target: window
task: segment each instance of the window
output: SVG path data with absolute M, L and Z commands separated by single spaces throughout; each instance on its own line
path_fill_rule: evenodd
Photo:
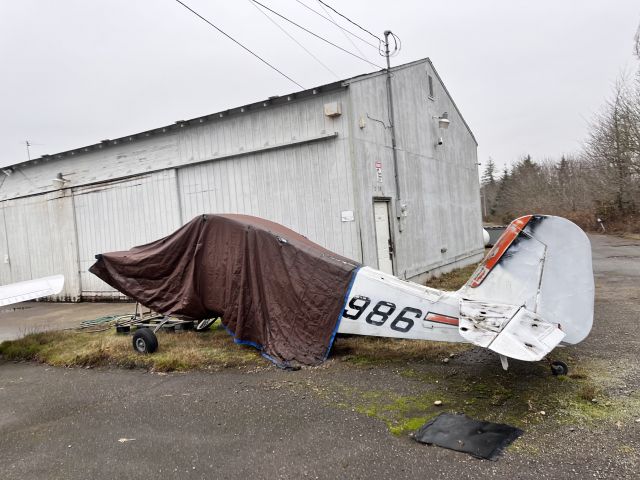
M 434 97 L 433 78 L 431 75 L 428 75 L 428 90 L 429 98 L 433 99 Z

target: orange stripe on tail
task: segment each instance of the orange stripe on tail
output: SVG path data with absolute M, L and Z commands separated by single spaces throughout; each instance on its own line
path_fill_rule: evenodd
M 531 219 L 533 215 L 528 215 L 516 219 L 509 225 L 472 276 L 470 286 L 474 288 L 479 286 L 499 261 L 509 247 Z

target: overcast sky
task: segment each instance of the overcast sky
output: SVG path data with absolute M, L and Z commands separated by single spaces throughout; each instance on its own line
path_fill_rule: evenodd
M 297 86 L 259 62 L 173 0 L 0 0 L 0 166 L 27 160 L 24 140 L 30 140 L 32 158 L 94 143 L 298 90 Z M 433 1 L 325 0 L 329 4 L 378 35 L 388 28 L 402 38 L 402 52 L 391 61 L 396 65 L 429 56 L 478 139 L 480 163 L 492 156 L 498 165 L 509 164 L 528 152 L 536 159 L 555 158 L 578 150 L 591 118 L 599 110 L 620 74 L 633 72 L 637 64 L 632 54 L 633 38 L 640 19 L 639 0 L 465 0 Z M 331 82 L 338 79 L 280 31 L 248 0 L 183 0 L 306 88 Z M 277 20 L 341 79 L 375 70 L 375 68 Z M 292 0 L 260 0 L 267 5 L 349 50 L 356 51 L 340 30 Z M 354 40 L 371 62 L 383 65 L 384 60 L 372 47 Z M 317 0 L 300 0 L 325 15 Z M 347 24 L 357 34 L 372 40 L 367 34 Z

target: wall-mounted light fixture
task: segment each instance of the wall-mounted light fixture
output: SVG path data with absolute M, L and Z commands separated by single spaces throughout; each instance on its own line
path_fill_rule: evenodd
M 69 182 L 69 180 L 63 177 L 62 173 L 58 173 L 54 179 L 52 179 L 52 183 L 55 189 L 56 188 L 62 188 L 65 184 Z
M 437 119 L 439 128 L 444 130 L 448 129 L 449 125 L 450 125 L 450 121 L 448 118 L 448 112 L 442 112 L 444 113 L 440 116 L 434 116 L 431 118 Z

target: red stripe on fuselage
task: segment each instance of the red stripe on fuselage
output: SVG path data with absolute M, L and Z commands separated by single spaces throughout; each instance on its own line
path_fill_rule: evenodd
M 455 326 L 459 326 L 459 320 L 458 318 L 440 314 L 432 312 L 428 312 L 426 316 L 425 315 L 425 320 L 428 321 Z

